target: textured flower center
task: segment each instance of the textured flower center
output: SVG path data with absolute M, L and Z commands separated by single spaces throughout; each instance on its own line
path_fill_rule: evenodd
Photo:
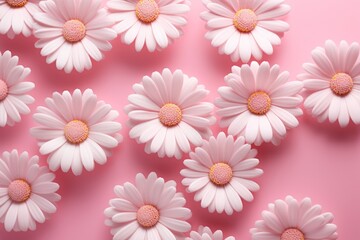
M 248 108 L 251 113 L 258 115 L 263 115 L 267 113 L 270 110 L 271 106 L 271 100 L 268 94 L 262 91 L 258 91 L 251 94 L 251 95 L 248 99 Z
M 136 15 L 138 19 L 144 23 L 150 23 L 156 20 L 158 17 L 160 13 L 160 11 L 157 2 L 154 0 L 140 0 L 136 5 Z
M 176 105 L 171 103 L 167 103 L 169 104 L 166 104 L 160 109 L 159 114 L 159 119 L 160 121 L 164 126 L 171 127 L 178 125 L 181 122 L 182 118 L 182 112 L 180 108 Z
M 305 240 L 304 234 L 299 230 L 295 228 L 288 228 L 290 229 L 286 229 L 282 234 L 280 240 Z
M 352 89 L 354 84 L 353 81 L 353 79 L 348 74 L 344 73 L 338 73 L 334 75 L 330 81 L 330 87 L 333 92 L 337 95 L 340 96 L 344 96 L 351 92 Z
M 234 25 L 238 30 L 238 31 L 246 33 L 250 32 L 256 27 L 257 23 L 257 17 L 253 10 L 247 9 L 242 9 L 238 11 L 237 11 L 233 19 L 233 23 Z
M 143 205 L 137 212 L 137 220 L 140 225 L 145 228 L 150 228 L 154 226 L 158 223 L 160 216 L 158 209 L 151 205 Z
M 217 163 L 212 166 L 209 173 L 209 177 L 211 181 L 212 182 L 217 185 L 222 186 L 227 184 L 231 181 L 233 174 L 232 168 L 227 164 L 225 163 Z
M 85 141 L 88 137 L 89 133 L 89 129 L 87 125 L 83 122 L 79 120 L 73 120 L 66 124 L 66 125 L 64 129 L 64 134 L 67 141 L 73 144 L 79 144 Z
M 26 201 L 30 198 L 31 192 L 31 188 L 29 184 L 29 183 L 24 180 L 20 179 L 12 181 L 8 187 L 8 195 L 12 201 L 19 203 L 25 202 Z
M 27 4 L 28 0 L 6 0 L 7 4 L 11 7 L 15 8 L 19 8 L 25 6 Z
M 0 79 L 0 101 L 2 101 L 7 97 L 8 93 L 8 87 L 5 81 L 4 81 Z
M 86 28 L 84 24 L 80 21 L 76 19 L 74 19 L 66 22 L 63 27 L 63 36 L 67 42 L 74 43 L 81 41 L 85 36 L 86 34 Z

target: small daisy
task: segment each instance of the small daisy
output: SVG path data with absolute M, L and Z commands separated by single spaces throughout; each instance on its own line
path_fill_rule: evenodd
M 285 200 L 278 200 L 271 204 L 269 204 L 269 209 L 262 212 L 263 220 L 257 221 L 254 228 L 249 231 L 252 235 L 252 240 L 262 240 L 266 239 L 273 240 L 324 240 L 337 239 L 337 226 L 332 223 L 334 217 L 330 212 L 322 213 L 321 205 L 313 205 L 310 199 L 306 198 L 299 202 L 291 196 L 287 196 Z
M 249 202 L 253 200 L 253 195 L 250 191 L 259 191 L 259 185 L 250 179 L 260 176 L 264 172 L 260 169 L 254 168 L 259 164 L 259 160 L 255 158 L 257 151 L 251 148 L 250 144 L 245 144 L 245 139 L 242 137 L 237 138 L 235 141 L 233 136 L 227 136 L 222 132 L 216 137 L 211 137 L 208 141 L 204 140 L 202 146 L 195 149 L 195 152 L 190 152 L 190 159 L 185 160 L 184 165 L 188 168 L 182 170 L 181 174 L 184 178 L 182 182 L 189 192 L 195 192 L 195 201 L 201 201 L 201 207 L 206 208 L 211 212 L 217 211 L 219 213 L 225 212 L 229 215 L 233 214 L 233 211 L 240 212 L 243 208 L 242 199 Z
M 34 17 L 37 22 L 34 26 L 34 35 L 40 40 L 34 45 L 38 48 L 41 48 L 41 55 L 47 57 L 46 61 L 49 64 L 56 61 L 56 66 L 59 70 L 64 69 L 68 74 L 75 68 L 77 72 L 82 72 L 86 69 L 89 70 L 92 66 L 91 58 L 96 61 L 100 61 L 104 57 L 102 51 L 109 51 L 112 47 L 109 41 L 116 38 L 116 32 L 111 29 L 113 23 L 109 18 L 106 10 L 100 8 L 101 4 L 101 0 L 49 0 L 40 2 L 40 7 L 43 12 L 37 13 Z
M 289 72 L 284 72 L 280 73 L 279 66 L 275 65 L 271 67 L 268 62 L 264 62 L 259 65 L 257 62 L 252 62 L 250 66 L 245 64 L 240 67 L 234 66 L 231 73 L 224 78 L 228 86 L 218 88 L 221 98 L 216 99 L 215 105 L 221 109 L 217 112 L 222 118 L 220 122 L 220 127 L 228 127 L 228 134 L 236 136 L 243 135 L 248 143 L 257 145 L 261 145 L 264 142 L 271 142 L 276 145 L 280 144 L 281 139 L 285 137 L 288 129 L 297 127 L 299 123 L 296 117 L 302 115 L 302 111 L 299 106 L 302 102 L 302 98 L 299 94 L 303 87 L 302 81 L 294 81 L 288 82 Z
M 34 102 L 34 98 L 26 94 L 35 87 L 34 83 L 30 82 L 24 82 L 23 80 L 30 74 L 31 70 L 20 65 L 18 65 L 19 58 L 16 56 L 12 56 L 11 51 L 7 51 L 2 54 L 0 51 L 0 127 L 4 127 L 6 125 L 13 126 L 17 122 L 21 122 L 21 114 L 29 114 L 30 112 L 28 105 Z
M 56 212 L 55 202 L 59 201 L 62 198 L 56 193 L 59 188 L 58 184 L 53 182 L 55 175 L 49 172 L 47 167 L 39 166 L 39 160 L 38 156 L 29 157 L 28 153 L 24 152 L 20 154 L 15 150 L 11 152 L 4 152 L 0 157 L 0 222 L 4 224 L 6 231 L 27 231 L 36 229 L 36 223 L 44 223 L 47 218 L 52 214 Z
M 202 0 L 207 7 L 208 11 L 202 13 L 202 18 L 206 21 L 209 31 L 206 35 L 206 38 L 211 41 L 212 46 L 219 47 L 219 53 L 229 55 L 234 62 L 240 60 L 245 63 L 249 62 L 251 56 L 258 60 L 262 59 L 263 52 L 269 55 L 273 54 L 273 45 L 280 45 L 283 33 L 289 30 L 289 24 L 277 18 L 287 14 L 290 10 L 290 6 L 283 4 L 284 0 L 258 0 L 254 1 L 242 0 Z
M 142 50 L 145 44 L 150 52 L 160 49 L 166 48 L 173 40 L 178 38 L 182 35 L 182 31 L 181 27 L 187 24 L 187 20 L 183 17 L 190 9 L 190 0 L 110 0 L 107 5 L 110 11 L 110 18 L 116 22 L 114 29 L 120 35 L 124 43 L 129 45 L 135 42 L 135 48 L 138 52 Z
M 155 172 L 151 172 L 146 179 L 143 174 L 137 174 L 135 185 L 131 183 L 127 182 L 122 186 L 115 186 L 114 191 L 117 197 L 109 201 L 110 207 L 104 211 L 107 218 L 105 224 L 112 228 L 111 234 L 114 235 L 113 240 L 125 240 L 129 239 L 134 240 L 178 240 L 182 234 L 189 231 L 191 227 L 187 220 L 191 217 L 191 213 L 190 209 L 184 207 L 186 201 L 182 194 L 176 192 L 176 183 L 172 181 L 165 182 L 163 178 L 158 178 Z
M 234 240 L 236 239 L 232 236 L 225 238 L 223 236 L 223 232 L 220 230 L 218 230 L 213 233 L 209 227 L 206 227 L 200 226 L 198 232 L 194 231 L 193 230 L 190 234 L 190 237 L 185 239 L 186 240 Z
M 0 0 L 0 34 L 7 34 L 8 37 L 12 39 L 17 35 L 22 34 L 27 37 L 28 37 L 32 34 L 32 30 L 34 22 L 33 18 L 34 14 L 41 11 L 38 6 L 39 0 Z
M 318 118 L 321 123 L 327 119 L 332 123 L 338 120 L 341 127 L 346 127 L 349 123 L 350 119 L 356 124 L 360 124 L 360 62 L 358 62 L 359 52 L 359 44 L 355 42 L 350 45 L 345 41 L 341 41 L 339 48 L 332 40 L 327 40 L 324 48 L 319 47 L 312 51 L 312 57 L 315 63 L 307 63 L 302 66 L 306 72 L 297 77 L 304 82 L 304 87 L 313 93 L 304 101 L 304 106 L 311 111 L 313 116 Z
M 118 146 L 121 141 L 121 136 L 117 133 L 121 128 L 121 124 L 115 121 L 118 116 L 118 112 L 109 105 L 102 101 L 98 101 L 96 96 L 92 90 L 88 89 L 83 93 L 78 89 L 71 95 L 67 90 L 61 94 L 57 92 L 53 93 L 52 97 L 45 100 L 47 107 L 37 107 L 38 113 L 34 114 L 34 118 L 37 123 L 41 124 L 41 127 L 36 127 L 31 129 L 31 134 L 39 140 L 40 152 L 42 155 L 50 154 L 48 158 L 49 167 L 53 172 L 61 167 L 63 172 L 68 172 L 71 168 L 74 175 L 81 175 L 83 167 L 88 171 L 94 170 L 94 162 L 102 165 L 106 163 L 107 157 L 111 155 L 110 150 Z
M 130 137 L 135 139 L 140 143 L 145 143 L 145 151 L 148 153 L 157 153 L 161 157 L 167 156 L 172 157 L 181 158 L 182 154 L 190 152 L 190 143 L 196 146 L 202 145 L 202 138 L 209 138 L 212 134 L 209 127 L 215 123 L 216 119 L 212 115 L 213 105 L 205 102 L 201 102 L 209 92 L 205 89 L 203 85 L 198 85 L 198 80 L 193 77 L 189 77 L 178 70 L 173 73 L 168 69 L 164 69 L 162 73 L 154 72 L 151 77 L 145 76 L 140 84 L 135 84 L 133 87 L 135 94 L 130 95 L 128 99 L 131 104 L 125 107 L 125 111 L 127 112 L 130 119 L 129 123 L 132 128 L 130 132 Z

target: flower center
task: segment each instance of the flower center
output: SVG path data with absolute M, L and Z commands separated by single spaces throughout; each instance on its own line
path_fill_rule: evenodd
M 80 21 L 76 19 L 75 19 L 67 21 L 65 24 L 64 24 L 62 32 L 65 39 L 67 41 L 71 43 L 75 43 L 80 41 L 85 37 L 86 33 L 86 28 L 84 24 Z
M 330 87 L 333 92 L 337 95 L 340 96 L 344 96 L 351 92 L 354 84 L 353 81 L 353 79 L 348 74 L 344 73 L 338 73 L 334 75 L 330 81 Z
M 26 201 L 30 198 L 31 192 L 31 188 L 28 182 L 24 180 L 20 179 L 12 181 L 8 187 L 8 195 L 12 201 L 19 203 L 25 202 Z
M 250 9 L 239 9 L 241 10 L 237 11 L 233 19 L 233 23 L 234 25 L 238 30 L 239 31 L 245 33 L 251 32 L 257 25 L 257 17 L 255 13 Z
M 138 19 L 144 23 L 150 23 L 156 20 L 158 17 L 160 13 L 160 11 L 157 2 L 154 0 L 140 0 L 136 5 L 136 15 Z
M 0 79 L 0 101 L 2 101 L 7 97 L 8 93 L 8 87 L 5 81 L 4 81 Z
M 225 163 L 217 163 L 212 166 L 209 173 L 209 177 L 211 181 L 212 182 L 216 185 L 222 186 L 227 184 L 231 181 L 233 174 L 232 168 L 227 164 Z
M 66 124 L 66 125 L 64 129 L 64 134 L 67 141 L 73 144 L 79 144 L 85 141 L 88 137 L 89 133 L 89 129 L 87 125 L 83 122 L 79 120 L 73 120 Z
M 248 108 L 251 113 L 258 115 L 263 115 L 267 113 L 270 110 L 271 106 L 271 100 L 268 94 L 262 91 L 257 91 L 250 95 L 250 96 L 248 99 Z
M 27 4 L 28 0 L 6 0 L 7 3 L 10 7 L 15 8 L 19 8 L 25 6 Z
M 164 126 L 171 127 L 178 125 L 181 122 L 182 118 L 182 112 L 180 108 L 176 105 L 171 103 L 167 103 L 169 104 L 166 104 L 160 109 L 159 114 L 159 119 L 160 121 Z
M 154 226 L 158 223 L 160 216 L 158 209 L 151 205 L 143 205 L 137 212 L 137 220 L 140 225 L 145 228 L 150 228 Z
M 288 228 L 290 229 L 286 229 L 282 234 L 280 240 L 305 240 L 305 236 L 304 235 L 301 231 L 296 228 Z

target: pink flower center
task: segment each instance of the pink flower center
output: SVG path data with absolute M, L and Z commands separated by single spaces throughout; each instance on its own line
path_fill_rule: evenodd
M 238 30 L 239 31 L 245 33 L 251 32 L 257 25 L 257 17 L 255 13 L 250 9 L 239 9 L 241 10 L 237 11 L 233 19 L 233 23 L 234 25 Z
M 27 4 L 28 0 L 6 0 L 7 3 L 10 7 L 15 8 L 19 8 L 25 6 Z
M 353 79 L 348 74 L 344 73 L 338 73 L 334 75 L 330 81 L 330 87 L 333 92 L 337 95 L 340 96 L 344 96 L 351 92 L 354 84 L 353 81 Z
M 158 222 L 160 218 L 160 214 L 158 210 L 158 209 L 151 205 L 143 205 L 137 212 L 137 220 L 140 225 L 145 228 L 150 228 L 156 225 Z
M 87 125 L 83 122 L 79 120 L 73 120 L 66 124 L 66 125 L 64 129 L 64 134 L 67 141 L 73 144 L 79 144 L 85 141 L 88 137 L 89 133 L 89 129 Z
M 19 203 L 25 202 L 26 201 L 30 198 L 31 192 L 31 188 L 29 184 L 29 183 L 24 180 L 20 179 L 12 181 L 8 187 L 8 195 L 12 201 Z
M 296 228 L 288 228 L 290 229 L 286 229 L 282 234 L 280 240 L 305 240 L 305 236 L 304 235 L 301 231 Z
M 150 23 L 156 20 L 158 17 L 160 13 L 160 11 L 157 2 L 154 0 L 140 0 L 136 5 L 136 15 L 138 19 L 144 23 Z
M 227 184 L 231 181 L 233 174 L 232 168 L 227 164 L 225 163 L 217 163 L 212 166 L 209 173 L 209 177 L 211 181 L 212 182 L 216 185 L 222 186 Z
M 251 113 L 258 115 L 263 115 L 267 113 L 270 110 L 271 106 L 271 100 L 268 94 L 262 91 L 257 91 L 250 95 L 250 96 L 248 99 L 248 108 Z
M 80 21 L 76 19 L 75 19 L 67 21 L 65 24 L 64 24 L 62 33 L 65 40 L 71 43 L 75 43 L 81 41 L 86 35 L 86 28 L 84 24 Z
M 0 101 L 2 101 L 7 97 L 8 93 L 8 87 L 5 81 L 4 81 L 0 79 Z
M 166 104 L 160 109 L 159 114 L 159 119 L 160 121 L 164 126 L 171 127 L 178 125 L 181 122 L 182 118 L 182 112 L 180 108 L 176 105 L 171 103 L 167 103 L 169 104 Z

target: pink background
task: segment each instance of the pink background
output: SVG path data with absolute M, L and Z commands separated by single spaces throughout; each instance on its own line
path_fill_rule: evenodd
M 38 225 L 37 231 L 24 233 L 7 233 L 0 224 L 0 240 L 47 240 L 84 239 L 88 240 L 111 239 L 110 229 L 103 225 L 104 218 L 103 211 L 108 205 L 108 200 L 114 197 L 113 190 L 114 185 L 134 180 L 136 173 L 141 172 L 147 174 L 151 171 L 155 171 L 167 180 L 174 179 L 180 184 L 181 178 L 179 172 L 183 166 L 182 162 L 174 159 L 158 159 L 156 155 L 144 154 L 143 147 L 128 137 L 127 118 L 122 109 L 127 103 L 127 97 L 132 91 L 132 85 L 140 81 L 142 76 L 168 67 L 174 70 L 179 68 L 189 75 L 194 76 L 212 92 L 207 100 L 212 101 L 218 96 L 216 90 L 224 84 L 223 77 L 228 73 L 233 64 L 227 56 L 220 56 L 204 37 L 206 31 L 205 24 L 198 16 L 204 8 L 199 0 L 194 0 L 191 11 L 188 15 L 189 23 L 184 30 L 185 35 L 164 51 L 151 54 L 146 52 L 136 53 L 133 46 L 122 45 L 119 38 L 113 41 L 113 50 L 107 53 L 104 61 L 95 64 L 92 70 L 82 74 L 74 73 L 69 75 L 57 70 L 54 65 L 47 65 L 39 50 L 34 48 L 35 39 L 19 37 L 11 41 L 5 36 L 0 36 L 0 51 L 10 50 L 20 57 L 20 63 L 32 69 L 32 73 L 28 79 L 36 84 L 36 89 L 31 93 L 37 100 L 31 107 L 34 113 L 35 107 L 44 104 L 44 99 L 56 91 L 92 88 L 99 98 L 109 103 L 120 112 L 119 121 L 125 126 L 121 132 L 125 137 L 124 142 L 116 150 L 105 166 L 96 166 L 95 171 L 78 177 L 58 171 L 56 180 L 61 186 L 60 192 L 62 199 L 58 205 L 58 211 L 44 225 Z M 300 126 L 289 133 L 285 141 L 278 148 L 267 144 L 259 148 L 260 167 L 265 171 L 264 175 L 257 180 L 261 187 L 253 202 L 246 204 L 243 212 L 228 216 L 208 213 L 207 209 L 201 209 L 199 203 L 193 201 L 193 194 L 187 194 L 182 186 L 178 184 L 178 190 L 184 192 L 187 199 L 187 206 L 193 210 L 193 216 L 190 221 L 195 229 L 200 225 L 206 225 L 216 229 L 222 229 L 227 235 L 232 235 L 239 239 L 250 239 L 249 230 L 260 217 L 261 211 L 267 208 L 268 203 L 290 194 L 299 199 L 309 196 L 325 210 L 334 213 L 340 239 L 353 239 L 360 235 L 358 221 L 360 196 L 358 192 L 360 180 L 360 128 L 352 125 L 343 130 L 336 124 L 320 124 L 307 113 L 300 119 Z M 290 71 L 292 80 L 302 71 L 301 64 L 311 60 L 310 53 L 316 46 L 323 46 L 326 39 L 354 41 L 360 41 L 359 22 L 360 24 L 359 3 L 355 0 L 324 0 L 320 1 L 308 0 L 286 0 L 293 8 L 287 19 L 292 29 L 286 33 L 281 46 L 276 48 L 273 56 L 266 58 L 272 64 L 279 64 L 282 70 Z M 36 141 L 29 134 L 29 128 L 36 126 L 30 114 L 14 127 L 7 127 L 0 129 L 0 151 L 16 149 L 39 155 Z M 41 156 L 42 165 L 46 163 L 46 157 Z M 215 127 L 214 132 L 221 130 Z

